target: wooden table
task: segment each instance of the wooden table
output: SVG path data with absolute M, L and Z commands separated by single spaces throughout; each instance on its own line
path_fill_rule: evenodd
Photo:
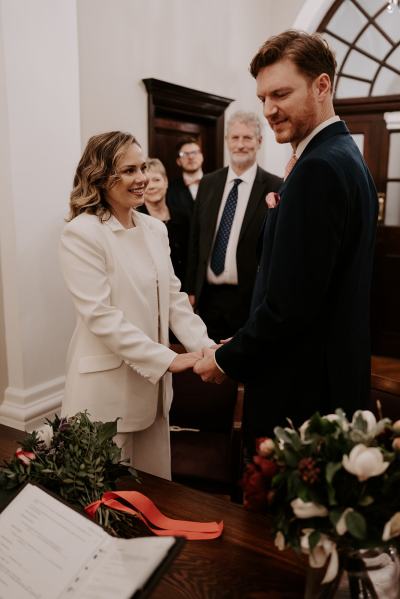
M 224 532 L 222 538 L 210 541 L 188 541 L 152 594 L 152 599 L 295 599 L 303 597 L 305 574 L 304 562 L 290 551 L 280 552 L 275 549 L 270 531 L 270 524 L 267 517 L 249 512 L 227 500 L 193 490 L 146 474 L 141 474 L 143 483 L 138 490 L 149 496 L 165 514 L 172 518 L 209 521 L 224 520 Z M 15 440 L 22 437 L 23 433 L 0 425 L 0 460 L 10 456 L 16 448 Z

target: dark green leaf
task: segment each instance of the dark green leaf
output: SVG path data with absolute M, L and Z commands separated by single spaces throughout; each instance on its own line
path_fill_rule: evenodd
M 111 440 L 117 433 L 117 423 L 118 419 L 115 420 L 115 421 L 103 423 L 99 428 L 97 437 L 99 443 L 102 443 L 107 440 Z
M 366 539 L 367 526 L 365 518 L 360 513 L 355 511 L 347 512 L 345 519 L 348 530 L 352 536 L 360 540 Z
M 330 520 L 335 527 L 340 518 L 344 511 L 344 509 L 340 508 L 334 508 L 329 512 L 329 516 Z
M 342 467 L 342 463 L 340 462 L 329 462 L 326 467 L 325 476 L 326 480 L 328 483 L 332 483 L 333 478 L 337 471 Z
M 315 548 L 319 541 L 321 536 L 319 531 L 315 530 L 309 535 L 309 537 L 308 542 L 309 540 L 309 545 L 311 552 Z
M 285 446 L 283 450 L 282 451 L 286 465 L 293 469 L 297 467 L 300 456 L 299 455 L 291 445 L 285 444 Z

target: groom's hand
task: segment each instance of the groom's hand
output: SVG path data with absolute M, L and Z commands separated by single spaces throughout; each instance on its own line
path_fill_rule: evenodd
M 214 359 L 215 349 L 205 348 L 203 350 L 203 358 L 196 362 L 193 369 L 195 373 L 199 375 L 204 382 L 211 382 L 219 384 L 226 378 L 223 372 L 217 366 Z

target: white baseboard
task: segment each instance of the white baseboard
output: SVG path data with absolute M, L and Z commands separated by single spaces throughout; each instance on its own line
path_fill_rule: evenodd
M 64 394 L 65 377 L 60 377 L 26 389 L 8 387 L 5 392 L 3 402 L 0 403 L 0 423 L 19 430 L 30 431 L 41 425 L 46 417 L 52 418 L 56 412 L 60 411 L 62 399 Z

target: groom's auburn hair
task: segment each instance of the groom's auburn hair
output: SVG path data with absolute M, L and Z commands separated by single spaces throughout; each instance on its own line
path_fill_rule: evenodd
M 310 34 L 305 32 L 293 30 L 289 30 L 277 35 L 269 38 L 261 47 L 252 60 L 250 66 L 250 72 L 255 79 L 261 69 L 286 58 L 292 61 L 302 73 L 311 79 L 314 79 L 323 73 L 327 73 L 330 78 L 333 90 L 335 74 L 337 65 L 334 53 L 329 47 L 328 43 L 318 33 Z

